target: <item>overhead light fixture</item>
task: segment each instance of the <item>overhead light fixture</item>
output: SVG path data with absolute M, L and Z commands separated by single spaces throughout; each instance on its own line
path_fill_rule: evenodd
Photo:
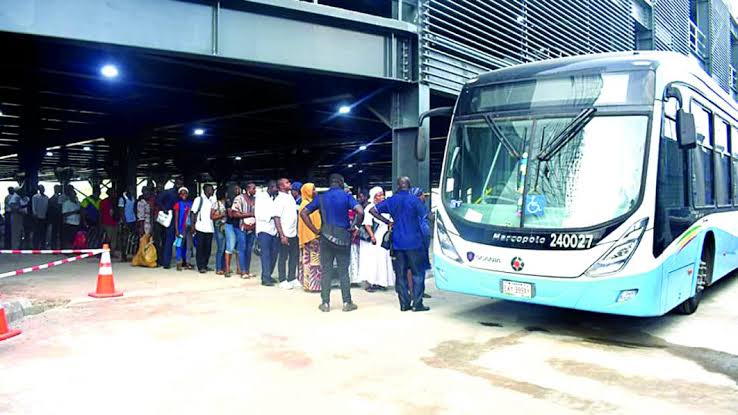
M 351 107 L 346 105 L 342 105 L 338 110 L 339 114 L 347 114 L 351 112 Z
M 193 132 L 194 135 L 196 136 L 200 136 L 204 135 L 205 131 L 203 128 L 195 128 Z
M 352 164 L 348 164 L 347 167 L 349 168 L 353 168 L 354 165 Z
M 237 161 L 240 161 L 242 158 L 240 156 L 236 156 L 233 158 Z
M 83 149 L 85 151 L 91 151 L 91 147 L 87 146 L 84 146 Z
M 101 74 L 106 78 L 115 78 L 119 75 L 119 71 L 117 67 L 115 65 L 109 64 L 105 64 L 100 70 Z
M 363 151 L 367 149 L 367 145 L 361 145 L 359 148 L 360 151 Z
M 361 174 L 365 171 L 362 170 L 359 170 L 358 173 Z
M 46 156 L 50 157 L 53 156 L 53 152 L 49 151 L 47 151 L 46 154 Z

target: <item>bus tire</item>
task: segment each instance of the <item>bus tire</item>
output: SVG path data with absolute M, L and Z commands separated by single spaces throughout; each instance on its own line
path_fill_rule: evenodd
M 704 291 L 710 282 L 712 274 L 712 268 L 714 256 L 713 254 L 714 248 L 712 244 L 708 244 L 703 249 L 696 279 L 695 280 L 695 295 L 682 303 L 677 307 L 676 311 L 680 314 L 688 315 L 692 314 L 696 311 L 703 296 Z

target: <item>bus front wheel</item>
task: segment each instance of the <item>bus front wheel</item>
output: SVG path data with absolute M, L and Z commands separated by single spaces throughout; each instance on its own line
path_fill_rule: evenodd
M 703 251 L 699 266 L 698 272 L 696 280 L 695 295 L 679 305 L 676 310 L 680 314 L 688 315 L 694 313 L 697 309 L 702 298 L 705 289 L 710 281 L 712 270 L 712 247 L 708 246 Z

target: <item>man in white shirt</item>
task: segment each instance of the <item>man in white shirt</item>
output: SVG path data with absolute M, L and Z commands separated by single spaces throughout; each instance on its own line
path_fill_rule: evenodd
M 207 267 L 211 253 L 214 228 L 210 213 L 214 202 L 212 185 L 206 184 L 203 188 L 202 194 L 194 200 L 191 211 L 195 225 L 196 255 L 196 263 L 199 273 L 206 273 L 209 267 Z
M 279 241 L 277 229 L 277 225 L 280 219 L 276 214 L 276 209 L 274 199 L 278 193 L 276 181 L 270 180 L 267 185 L 267 191 L 257 194 L 256 198 L 255 209 L 257 240 L 261 254 L 261 265 L 262 271 L 261 275 L 262 285 L 267 286 L 273 286 L 274 282 L 271 277 L 276 261 Z
M 37 193 L 31 198 L 31 205 L 33 220 L 33 249 L 41 249 L 45 247 L 46 232 L 47 224 L 47 215 L 49 199 L 45 194 L 45 189 L 43 185 L 39 185 Z
M 296 276 L 299 254 L 299 241 L 297 235 L 297 229 L 298 207 L 295 199 L 291 192 L 291 184 L 289 179 L 283 178 L 277 182 L 279 192 L 275 200 L 275 214 L 279 219 L 277 229 L 280 238 L 279 255 L 277 262 L 280 284 L 280 288 L 287 289 L 298 288 L 302 286 L 300 282 L 296 280 Z

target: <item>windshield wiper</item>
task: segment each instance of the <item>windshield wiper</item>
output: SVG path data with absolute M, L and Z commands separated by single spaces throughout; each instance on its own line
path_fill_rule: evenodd
M 489 117 L 485 116 L 484 118 L 490 128 L 494 134 L 498 136 L 501 142 L 512 156 L 516 158 L 516 159 L 520 159 L 521 157 L 520 153 L 515 149 L 513 145 L 508 139 L 502 132 L 497 124 Z
M 540 152 L 537 157 L 537 160 L 548 161 L 581 131 L 591 120 L 596 112 L 596 108 L 586 108 L 579 113 L 560 133 L 551 140 L 549 145 Z

